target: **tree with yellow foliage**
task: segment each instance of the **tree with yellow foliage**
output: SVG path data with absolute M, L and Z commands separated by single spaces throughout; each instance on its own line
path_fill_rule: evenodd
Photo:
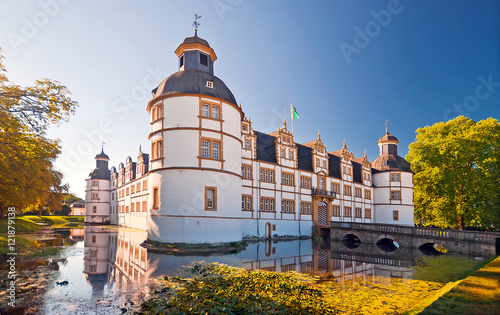
M 500 124 L 497 119 L 490 118 L 476 122 L 466 117 L 460 116 L 447 122 L 440 122 L 433 125 L 417 129 L 416 141 L 409 145 L 410 150 L 406 158 L 412 165 L 412 169 L 415 173 L 414 180 L 415 189 L 414 193 L 416 222 L 428 226 L 464 229 L 468 227 L 477 227 L 489 229 L 500 228 Z
M 0 217 L 3 217 L 5 209 L 9 207 L 23 209 L 29 206 L 39 209 L 45 208 L 54 209 L 61 206 L 62 192 L 67 191 L 67 185 L 62 185 L 62 174 L 54 168 L 54 162 L 60 152 L 60 141 L 46 138 L 46 129 L 53 124 L 58 124 L 69 119 L 70 115 L 74 113 L 78 103 L 70 98 L 71 94 L 66 87 L 55 81 L 47 79 L 36 80 L 33 86 L 23 87 L 10 82 L 7 77 L 0 48 Z

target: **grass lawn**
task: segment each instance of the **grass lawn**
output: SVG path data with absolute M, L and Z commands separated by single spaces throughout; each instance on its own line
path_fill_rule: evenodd
M 39 217 L 35 215 L 23 215 L 16 218 L 21 221 L 29 222 L 35 224 L 40 224 L 47 225 L 54 229 L 65 228 L 78 228 L 83 226 L 84 220 L 84 216 L 43 216 Z
M 500 314 L 500 257 L 497 258 L 465 279 L 455 287 L 425 309 L 421 314 Z

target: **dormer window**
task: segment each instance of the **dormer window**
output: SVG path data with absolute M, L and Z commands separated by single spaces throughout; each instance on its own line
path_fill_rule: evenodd
M 247 125 L 246 124 L 242 124 L 242 130 L 247 131 Z
M 208 56 L 202 53 L 200 53 L 200 64 L 207 66 L 208 66 Z
M 206 84 L 207 89 L 208 88 L 212 88 L 213 90 L 213 81 L 207 81 Z
M 181 69 L 184 65 L 184 55 L 182 55 L 179 60 L 179 66 Z

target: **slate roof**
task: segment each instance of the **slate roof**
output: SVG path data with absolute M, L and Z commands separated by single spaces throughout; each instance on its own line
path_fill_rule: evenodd
M 257 160 L 277 164 L 275 142 L 276 137 L 261 132 L 255 131 L 257 138 Z M 310 172 L 313 172 L 312 148 L 301 144 L 296 143 L 298 151 L 298 169 Z M 340 166 L 340 157 L 332 154 L 328 153 L 329 161 L 328 177 L 341 178 Z M 352 161 L 353 169 L 353 181 L 357 183 L 362 183 L 361 170 L 361 164 L 354 161 Z
M 110 180 L 110 175 L 111 173 L 109 169 L 100 168 L 96 168 L 90 172 L 88 178 L 91 179 L 97 179 Z
M 392 135 L 387 132 L 386 133 L 386 134 L 379 139 L 378 142 L 389 141 L 397 141 L 399 142 L 397 138 L 396 137 Z
M 199 37 L 195 34 L 195 36 L 185 38 L 182 44 L 185 44 L 198 43 L 208 47 L 210 47 L 209 43 L 206 40 Z
M 388 171 L 396 171 L 413 172 L 411 169 L 411 164 L 399 155 L 385 154 L 380 156 L 372 162 L 372 166 L 374 173 Z
M 103 152 L 103 148 L 101 152 L 101 153 L 95 156 L 95 159 L 105 159 L 109 160 L 109 156 L 108 156 Z
M 173 74 L 161 82 L 159 86 L 152 91 L 153 97 L 164 95 L 187 94 L 200 94 L 219 98 L 233 104 L 238 105 L 233 94 L 221 79 L 205 71 L 199 70 L 183 70 L 185 71 L 180 71 Z M 213 88 L 206 87 L 206 81 L 213 81 Z

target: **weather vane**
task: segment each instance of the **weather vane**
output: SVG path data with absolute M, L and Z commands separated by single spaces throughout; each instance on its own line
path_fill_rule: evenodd
M 386 133 L 388 133 L 389 120 L 385 119 L 385 125 Z
M 200 24 L 198 21 L 198 19 L 199 19 L 203 16 L 201 15 L 198 16 L 197 14 L 193 15 L 195 16 L 195 19 L 192 25 L 194 28 L 195 26 L 195 31 L 196 33 Z
M 101 146 L 102 146 L 102 150 L 103 150 L 105 142 L 103 140 Z

